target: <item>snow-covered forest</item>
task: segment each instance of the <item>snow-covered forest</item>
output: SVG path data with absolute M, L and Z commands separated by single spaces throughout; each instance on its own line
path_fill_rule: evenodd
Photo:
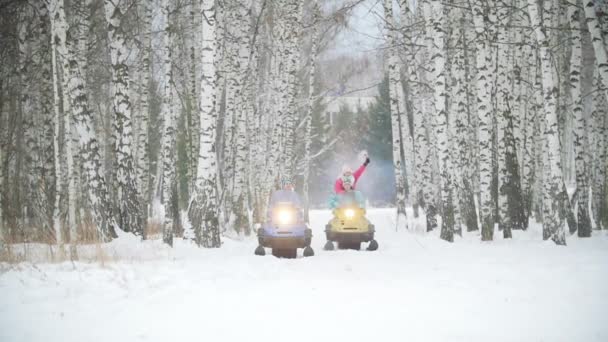
M 608 0 L 0 0 L 0 341 L 166 340 L 273 340 L 303 329 L 300 323 L 312 324 L 292 340 L 539 341 L 607 341 L 608 259 Z M 297 248 L 275 248 L 267 230 L 282 220 L 291 220 L 302 227 Z M 338 240 L 346 234 L 335 227 L 354 217 L 352 230 L 363 229 L 356 242 Z M 350 193 L 354 210 L 336 204 Z M 304 320 L 282 314 L 296 305 Z M 257 324 L 263 315 L 275 317 L 276 325 Z M 268 247 L 273 255 L 296 259 L 264 257 Z M 35 329 L 28 324 L 30 317 L 38 317 Z
M 253 225 L 263 220 L 268 197 L 282 176 L 293 177 L 306 203 L 323 204 L 324 198 L 308 198 L 311 186 L 331 188 L 331 183 L 320 184 L 315 176 L 337 157 L 330 152 L 341 143 L 352 150 L 391 146 L 398 229 L 407 229 L 406 206 L 413 206 L 415 215 L 425 215 L 428 230 L 441 229 L 441 237 L 450 242 L 463 231 L 481 230 L 481 240 L 492 240 L 496 228 L 508 238 L 515 229 L 527 229 L 531 220 L 543 223 L 544 237 L 564 245 L 566 233 L 588 238 L 594 229 L 608 228 L 606 101 L 608 80 L 606 3 L 602 1 L 456 1 L 378 2 L 372 10 L 381 18 L 384 43 L 378 50 L 387 79 L 380 87 L 375 106 L 343 120 L 342 134 L 333 133 L 322 110 L 324 94 L 332 89 L 322 89 L 316 59 L 348 23 L 349 13 L 363 1 L 329 2 L 286 0 L 215 1 L 47 0 L 2 2 L 0 124 L 0 230 L 3 242 L 45 242 L 63 245 L 114 239 L 119 229 L 143 237 L 158 233 L 169 246 L 175 237 L 193 238 L 200 247 L 220 247 L 222 233 L 250 235 Z

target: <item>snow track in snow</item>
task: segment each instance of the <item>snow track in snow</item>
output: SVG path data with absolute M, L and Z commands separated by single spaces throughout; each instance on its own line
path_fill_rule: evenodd
M 199 249 L 179 239 L 171 251 L 156 241 L 140 242 L 125 235 L 111 244 L 119 260 L 102 266 L 90 263 L 24 264 L 13 266 L 0 275 L 0 341 L 202 341 L 277 341 L 513 341 L 608 341 L 608 329 L 604 319 L 608 314 L 608 234 L 595 231 L 591 239 L 568 238 L 567 248 L 542 241 L 540 226 L 525 232 L 514 231 L 514 240 L 502 240 L 498 231 L 492 243 L 481 243 L 477 233 L 467 235 L 450 244 L 439 239 L 438 232 L 426 233 L 394 230 L 394 209 L 372 209 L 368 217 L 376 225 L 379 250 L 374 252 L 345 250 L 323 251 L 325 224 L 331 216 L 329 211 L 312 212 L 314 257 L 291 259 L 253 256 L 256 239 L 226 240 L 221 249 Z M 422 229 L 424 218 L 410 222 Z

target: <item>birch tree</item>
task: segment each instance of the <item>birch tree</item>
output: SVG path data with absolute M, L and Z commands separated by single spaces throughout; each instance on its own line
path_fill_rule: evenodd
M 435 111 L 433 116 L 435 123 L 435 134 L 437 138 L 437 155 L 439 166 L 440 190 L 441 195 L 442 219 L 441 238 L 449 242 L 453 242 L 454 228 L 454 207 L 451 178 L 449 169 L 450 163 L 449 141 L 448 134 L 449 129 L 446 104 L 447 100 L 446 78 L 445 55 L 445 47 L 444 8 L 442 3 L 437 0 L 432 0 L 428 3 L 424 2 L 425 8 L 425 15 L 433 30 L 433 45 L 430 47 L 431 51 L 431 62 L 434 68 L 434 83 L 433 81 Z
M 451 59 L 452 76 L 451 87 L 453 99 L 450 112 L 451 122 L 452 136 L 454 147 L 454 158 L 451 169 L 457 174 L 453 181 L 458 185 L 455 190 L 459 201 L 464 223 L 468 231 L 478 230 L 477 217 L 473 189 L 473 185 L 471 181 L 474 175 L 473 168 L 474 163 L 471 159 L 471 147 L 469 133 L 468 106 L 469 108 L 467 90 L 468 82 L 466 72 L 467 67 L 466 50 L 465 21 L 461 15 L 465 12 L 461 9 L 455 9 L 456 16 L 452 34 L 454 44 Z
M 141 208 L 144 221 L 143 224 L 145 228 L 145 220 L 147 216 L 146 204 L 150 202 L 149 189 L 150 178 L 149 175 L 149 140 L 148 131 L 150 112 L 149 103 L 150 101 L 149 94 L 151 67 L 151 57 L 152 51 L 151 41 L 152 19 L 152 0 L 145 0 L 142 5 L 142 31 L 141 38 L 142 46 L 141 51 L 140 92 L 140 106 L 139 111 L 135 116 L 137 124 L 136 147 L 136 171 L 138 183 L 138 191 L 141 196 Z M 145 240 L 145 229 L 141 231 Z
M 112 68 L 112 83 L 114 120 L 113 129 L 115 145 L 116 165 L 118 214 L 116 212 L 118 223 L 122 229 L 139 235 L 143 234 L 143 221 L 135 171 L 135 164 L 133 156 L 134 151 L 132 129 L 132 104 L 129 97 L 130 87 L 130 76 L 129 67 L 126 60 L 128 56 L 122 21 L 125 15 L 127 1 L 123 0 L 105 0 L 104 4 L 108 30 L 110 57 Z
M 602 81 L 604 91 L 604 95 L 608 98 L 608 53 L 606 49 L 605 43 L 602 37 L 602 28 L 596 14 L 596 4 L 600 1 L 592 0 L 583 0 L 583 5 L 587 24 L 594 50 L 596 63 L 600 77 Z
M 388 38 L 388 70 L 389 84 L 390 102 L 391 124 L 392 128 L 393 162 L 396 186 L 396 202 L 397 208 L 396 229 L 401 230 L 407 228 L 407 218 L 405 208 L 405 192 L 403 172 L 403 168 L 401 160 L 401 150 L 402 146 L 401 139 L 401 131 L 400 122 L 403 120 L 398 98 L 401 85 L 399 79 L 399 71 L 397 63 L 396 48 L 395 25 L 394 27 L 392 0 L 384 0 L 383 5 L 385 17 L 385 31 Z
M 199 246 L 210 247 L 220 247 L 219 208 L 217 193 L 217 184 L 216 142 L 215 138 L 216 122 L 215 103 L 217 99 L 217 47 L 215 9 L 215 0 L 203 0 L 201 8 L 202 23 L 201 62 L 200 125 L 199 135 L 200 139 L 196 182 L 190 205 L 189 214 L 195 235 L 195 241 Z
M 62 59 L 63 78 L 68 81 L 66 90 L 74 122 L 80 148 L 80 154 L 83 161 L 83 172 L 87 181 L 87 192 L 92 221 L 96 228 L 101 241 L 107 241 L 116 236 L 114 229 L 115 225 L 108 196 L 108 192 L 101 155 L 91 111 L 89 107 L 86 84 L 79 73 L 77 56 L 67 48 L 67 33 L 68 27 L 65 17 L 64 0 L 50 0 L 50 9 L 51 17 L 54 21 L 53 28 L 53 38 L 57 43 L 57 49 Z
M 545 189 L 550 203 L 545 203 L 545 215 L 543 223 L 544 236 L 549 236 L 557 245 L 565 245 L 565 230 L 563 218 L 561 215 L 564 195 L 562 188 L 563 182 L 562 177 L 557 115 L 557 105 L 556 98 L 558 90 L 554 77 L 551 62 L 550 39 L 548 35 L 547 23 L 554 14 L 554 6 L 553 1 L 543 1 L 543 20 L 539 14 L 539 8 L 535 0 L 528 0 L 528 6 L 530 18 L 539 47 L 539 55 L 541 63 L 543 96 L 544 100 L 544 120 L 546 125 L 543 133 L 546 147 L 545 156 L 548 170 Z
M 61 117 L 59 87 L 58 66 L 56 53 L 57 49 L 55 39 L 51 39 L 52 67 L 53 84 L 54 110 L 54 135 L 53 140 L 55 175 L 55 196 L 53 206 L 53 229 L 56 235 L 56 241 L 61 242 L 61 228 L 60 205 L 62 176 L 61 161 L 61 152 L 59 148 L 59 144 L 61 139 Z M 54 25 L 55 20 L 51 20 L 51 29 L 54 37 L 55 28 Z M 69 216 L 68 217 L 69 224 L 73 223 L 70 219 L 73 217 Z M 71 240 L 76 237 L 71 236 Z
M 588 180 L 585 154 L 586 140 L 586 121 L 583 112 L 583 100 L 581 92 L 582 59 L 581 14 L 579 7 L 579 1 L 574 1 L 568 5 L 568 15 L 570 23 L 570 37 L 572 46 L 572 50 L 570 58 L 570 68 L 569 81 L 571 96 L 573 104 L 572 109 L 572 114 L 574 122 L 574 145 L 575 153 L 576 185 L 575 201 L 577 204 L 577 232 L 579 237 L 589 237 L 591 233 L 591 223 L 588 211 Z
M 595 89 L 593 99 L 591 118 L 593 123 L 592 136 L 593 137 L 591 150 L 592 156 L 592 202 L 591 204 L 592 216 L 596 229 L 602 229 L 602 219 L 605 200 L 606 182 L 606 169 L 607 155 L 606 146 L 608 145 L 607 130 L 607 113 L 608 101 L 603 95 L 603 85 L 598 68 L 595 68 L 593 83 Z
M 176 115 L 173 105 L 174 98 L 173 85 L 172 47 L 173 39 L 173 29 L 170 14 L 172 10 L 171 1 L 167 0 L 162 0 L 161 14 L 164 21 L 162 31 L 162 63 L 163 67 L 162 72 L 162 99 L 161 112 L 162 122 L 161 145 L 161 157 L 159 163 L 162 171 L 161 190 L 161 196 L 164 209 L 163 234 L 163 240 L 167 245 L 173 246 L 173 236 L 174 226 L 178 218 L 174 208 L 174 201 L 176 201 L 177 191 L 175 167 Z
M 319 36 L 318 29 L 314 26 L 311 42 L 310 62 L 308 80 L 308 87 L 307 110 L 305 120 L 305 133 L 304 142 L 305 140 L 304 153 L 303 190 L 304 202 L 304 219 L 307 223 L 310 220 L 309 215 L 310 205 L 309 188 L 311 159 L 312 127 L 312 119 L 314 102 L 315 86 L 316 61 L 318 50 L 318 42 Z M 313 11 L 313 22 L 317 21 L 320 15 L 320 9 L 318 8 L 318 4 L 315 0 Z
M 477 76 L 476 85 L 477 89 L 476 112 L 479 118 L 478 129 L 479 158 L 480 216 L 482 239 L 484 241 L 489 241 L 493 239 L 494 226 L 494 220 L 492 215 L 492 211 L 493 204 L 491 195 L 492 191 L 491 187 L 492 171 L 492 125 L 491 84 L 491 61 L 490 50 L 488 40 L 488 26 L 487 18 L 485 14 L 486 9 L 484 1 L 478 0 L 472 0 L 473 13 L 476 35 L 476 62 Z
M 247 212 L 249 208 L 247 188 L 247 172 L 246 167 L 248 158 L 247 151 L 247 117 L 248 99 L 246 95 L 246 83 L 245 75 L 249 69 L 250 43 L 250 36 L 249 31 L 251 18 L 249 16 L 250 4 L 248 0 L 237 5 L 235 17 L 235 23 L 238 23 L 236 34 L 236 38 L 235 55 L 236 63 L 233 77 L 231 79 L 235 97 L 234 108 L 227 108 L 226 110 L 234 111 L 235 126 L 233 138 L 235 142 L 234 161 L 234 186 L 232 194 L 232 203 L 231 207 L 234 227 L 237 232 L 249 235 L 250 231 Z

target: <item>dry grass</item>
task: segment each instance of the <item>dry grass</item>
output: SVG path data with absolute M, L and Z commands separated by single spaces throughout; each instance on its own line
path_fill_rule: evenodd
M 75 261 L 99 263 L 102 267 L 113 262 L 126 259 L 133 260 L 138 258 L 124 250 L 118 251 L 115 245 L 102 243 L 95 227 L 88 219 L 77 227 L 78 236 L 75 244 L 56 245 L 54 233 L 50 232 L 43 234 L 25 234 L 34 231 L 32 228 L 15 230 L 16 234 L 10 234 L 11 238 L 0 245 L 0 263 L 15 264 L 24 262 L 39 263 L 59 263 L 67 261 Z M 157 240 L 162 239 L 162 225 L 159 221 L 150 219 L 145 229 L 146 240 Z M 65 230 L 62 235 L 66 240 L 70 240 L 69 232 Z M 28 240 L 27 235 L 33 235 Z
M 157 220 L 150 219 L 145 227 L 144 227 L 146 239 L 151 240 L 161 239 L 162 237 L 162 223 L 159 221 L 155 221 Z

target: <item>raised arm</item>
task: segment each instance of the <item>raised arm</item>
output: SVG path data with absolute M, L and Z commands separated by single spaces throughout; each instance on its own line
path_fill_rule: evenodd
M 367 165 L 371 162 L 370 161 L 369 157 L 367 157 L 365 162 L 353 173 L 354 178 L 356 183 L 365 170 Z
M 366 166 L 367 165 L 363 164 L 353 173 L 354 179 L 355 177 L 355 182 L 357 182 L 361 175 L 362 175 L 366 168 Z

